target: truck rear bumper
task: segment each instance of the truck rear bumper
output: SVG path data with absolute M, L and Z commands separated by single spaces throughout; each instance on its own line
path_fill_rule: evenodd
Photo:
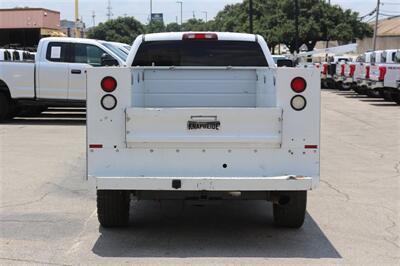
M 316 187 L 319 182 L 319 176 L 309 177 L 291 175 L 285 176 L 263 177 L 95 177 L 91 176 L 96 183 L 97 190 L 139 190 L 192 191 L 270 191 L 293 190 L 310 190 Z

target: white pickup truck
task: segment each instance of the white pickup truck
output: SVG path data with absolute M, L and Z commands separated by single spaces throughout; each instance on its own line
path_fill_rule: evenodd
M 197 200 L 246 199 L 268 200 L 273 202 L 274 222 L 279 226 L 298 228 L 303 224 L 306 211 L 307 191 L 316 187 L 319 183 L 320 85 L 320 74 L 318 69 L 276 67 L 265 40 L 260 35 L 233 33 L 183 32 L 140 35 L 134 42 L 127 61 L 129 67 L 115 68 L 92 68 L 87 70 L 88 89 L 87 108 L 87 156 L 88 178 L 95 181 L 97 192 L 98 220 L 103 227 L 123 226 L 128 224 L 131 198 L 139 200 L 186 199 Z
M 400 81 L 400 65 L 399 50 L 393 49 L 382 51 L 380 56 L 381 58 L 380 62 L 377 62 L 371 65 L 370 72 L 370 76 L 368 82 L 368 88 L 377 94 L 384 98 L 388 100 L 395 100 L 397 92 L 398 84 L 399 79 Z M 391 96 L 395 93 L 394 97 Z
M 39 43 L 35 61 L 0 61 L 0 122 L 13 117 L 21 106 L 31 106 L 38 107 L 36 110 L 50 106 L 85 106 L 86 94 L 86 77 L 85 73 L 86 69 L 93 66 L 116 65 L 121 66 L 125 64 L 124 60 L 107 47 L 95 40 L 75 38 L 43 38 Z

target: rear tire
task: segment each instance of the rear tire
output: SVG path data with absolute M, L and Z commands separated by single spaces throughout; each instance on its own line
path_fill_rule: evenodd
M 305 217 L 307 200 L 307 191 L 281 191 L 277 193 L 280 203 L 273 203 L 273 210 L 274 222 L 276 226 L 282 227 L 295 228 L 299 228 L 303 225 Z
M 10 101 L 8 97 L 3 93 L 0 92 L 0 123 L 9 118 L 8 117 L 10 112 L 11 107 L 10 105 Z
M 104 227 L 118 227 L 127 226 L 129 221 L 129 211 L 130 195 L 128 191 L 120 190 L 97 190 L 97 210 L 99 223 Z

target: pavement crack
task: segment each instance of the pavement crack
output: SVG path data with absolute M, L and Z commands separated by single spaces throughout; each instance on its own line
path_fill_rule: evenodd
M 85 189 L 71 189 L 55 183 L 51 182 L 47 182 L 45 184 L 47 185 L 51 185 L 55 187 L 60 190 L 66 191 L 80 196 L 84 196 L 84 194 L 80 192 L 87 192 L 87 190 Z
M 400 166 L 400 161 L 396 162 L 396 164 L 394 166 L 395 171 L 399 174 L 400 174 L 400 168 L 399 170 Z
M 390 222 L 390 225 L 384 229 L 391 237 L 384 237 L 384 240 L 389 243 L 392 244 L 397 247 L 400 248 L 400 246 L 398 242 L 399 236 L 392 232 L 392 228 L 393 229 L 397 227 L 397 225 L 395 221 L 391 219 L 389 215 L 386 215 L 387 220 Z
M 72 264 L 66 264 L 56 263 L 41 261 L 27 259 L 11 258 L 4 257 L 0 257 L 0 260 L 5 260 L 19 262 L 23 263 L 27 263 L 43 265 L 52 265 L 65 266 L 69 266 Z
M 79 246 L 82 242 L 82 238 L 83 234 L 86 230 L 89 222 L 97 213 L 97 209 L 95 209 L 88 218 L 84 221 L 82 229 L 78 234 L 73 241 L 73 243 L 67 251 L 66 254 L 70 254 L 77 251 Z
M 45 198 L 47 196 L 53 192 L 47 192 L 37 199 L 25 202 L 19 203 L 10 204 L 6 205 L 0 206 L 0 209 L 5 208 L 13 207 L 24 206 L 32 204 L 39 202 Z
M 58 221 L 44 220 L 27 220 L 11 219 L 2 219 L 1 218 L 0 223 L 4 222 L 8 222 L 23 223 L 58 223 Z
M 331 189 L 335 191 L 339 194 L 345 197 L 346 201 L 349 201 L 350 200 L 350 196 L 346 193 L 342 191 L 338 188 L 333 185 L 327 181 L 325 180 L 321 180 L 319 181 L 325 184 Z
M 362 150 L 370 152 L 378 155 L 379 157 L 379 159 L 383 159 L 385 155 L 382 153 L 378 151 L 372 150 L 366 147 L 361 146 L 351 142 L 346 141 L 341 138 L 338 137 L 334 135 L 331 135 L 331 137 L 336 139 L 348 145 L 356 148 Z

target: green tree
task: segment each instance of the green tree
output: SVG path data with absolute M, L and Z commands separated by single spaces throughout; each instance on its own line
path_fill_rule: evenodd
M 179 32 L 181 28 L 179 24 L 174 22 L 172 23 L 167 24 L 165 31 L 168 32 Z
M 98 26 L 90 28 L 87 33 L 87 36 L 90 38 L 111 41 L 126 43 L 131 44 L 136 37 L 141 34 L 145 32 L 145 29 L 143 25 L 133 17 L 118 17 L 117 19 L 113 19 L 108 21 L 104 23 L 100 23 Z
M 357 38 L 361 38 L 372 35 L 372 29 L 368 24 L 361 22 L 358 18 L 358 13 L 350 10 L 344 10 L 337 5 L 330 5 L 322 0 L 299 0 L 299 45 L 306 44 L 309 50 L 313 49 L 317 41 L 329 39 L 345 43 L 353 41 Z M 294 0 L 253 0 L 254 12 L 254 33 L 260 34 L 266 38 L 268 44 L 272 47 L 280 43 L 286 44 L 293 53 L 295 49 L 295 11 Z M 249 26 L 248 12 L 249 0 L 244 0 L 243 3 L 228 5 L 222 11 L 218 13 L 214 21 L 215 30 L 223 31 L 244 32 L 248 32 Z
M 149 24 L 145 26 L 146 30 L 146 33 L 152 33 L 165 32 L 166 28 L 163 22 L 152 20 Z
M 194 19 L 189 19 L 188 21 L 183 23 L 181 27 L 181 31 L 205 31 L 209 30 L 207 25 L 203 20 L 192 18 Z

